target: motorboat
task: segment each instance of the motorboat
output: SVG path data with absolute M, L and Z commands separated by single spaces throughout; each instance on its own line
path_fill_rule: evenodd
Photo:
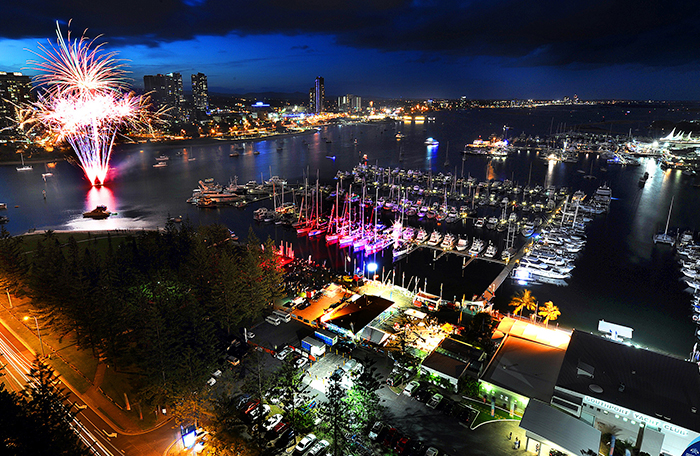
M 104 205 L 98 205 L 95 209 L 83 213 L 83 217 L 87 218 L 98 219 L 104 219 L 108 218 L 112 213 L 106 209 L 108 208 Z
M 425 144 L 429 146 L 435 146 L 439 144 L 439 142 L 433 138 L 432 137 L 428 137 L 425 141 Z
M 460 238 L 457 242 L 456 246 L 456 250 L 458 251 L 462 251 L 466 250 L 468 246 L 468 242 L 467 239 L 463 238 Z
M 162 154 L 160 156 L 156 157 L 156 159 L 155 160 L 159 162 L 164 161 L 168 161 L 169 159 L 170 158 L 166 155 Z
M 163 161 L 160 161 L 154 164 L 153 165 L 154 168 L 158 168 L 167 167 L 167 162 Z
M 484 254 L 485 259 L 486 258 L 494 258 L 497 252 L 497 248 L 494 244 L 490 243 L 489 244 L 487 248 Z
M 416 237 L 416 242 L 419 243 L 424 243 L 428 238 L 428 236 L 427 231 L 422 228 L 420 228 L 418 233 Z
M 453 249 L 455 244 L 455 240 L 454 236 L 450 233 L 447 233 L 444 237 L 440 245 L 441 248 L 447 250 L 451 250 Z
M 468 253 L 473 256 L 479 255 L 483 250 L 484 248 L 484 243 L 481 239 L 475 238 L 470 248 Z
M 432 246 L 436 246 L 441 242 L 443 235 L 437 231 L 433 231 L 428 241 L 427 240 L 427 245 Z

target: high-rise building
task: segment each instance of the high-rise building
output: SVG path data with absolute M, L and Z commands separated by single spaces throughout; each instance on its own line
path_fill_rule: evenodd
M 324 111 L 324 102 L 325 96 L 324 77 L 316 77 L 314 87 L 311 88 L 309 93 L 310 111 L 314 113 L 320 113 Z
M 361 97 L 358 97 L 351 94 L 349 94 L 342 96 L 338 97 L 338 108 L 340 112 L 351 112 L 353 113 L 361 111 Z
M 159 109 L 167 109 L 167 114 L 174 120 L 184 120 L 184 103 L 185 101 L 181 73 L 170 73 L 165 75 L 161 74 L 144 76 L 144 84 L 145 92 L 150 94 L 153 104 Z
M 209 111 L 207 76 L 203 73 L 191 74 L 193 98 L 195 111 L 198 116 L 206 115 Z
M 10 126 L 14 123 L 15 111 L 15 107 L 28 102 L 32 99 L 31 91 L 32 87 L 31 78 L 18 72 L 0 72 L 0 127 L 4 128 Z

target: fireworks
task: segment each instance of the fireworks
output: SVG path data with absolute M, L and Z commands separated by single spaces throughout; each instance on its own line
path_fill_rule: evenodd
M 79 39 L 71 39 L 70 30 L 65 39 L 57 26 L 57 41 L 46 46 L 39 45 L 40 53 L 35 53 L 41 60 L 27 62 L 41 74 L 34 79 L 45 89 L 35 102 L 30 107 L 31 119 L 27 119 L 25 110 L 21 122 L 29 124 L 34 120 L 43 125 L 54 142 L 66 141 L 72 146 L 89 181 L 94 185 L 103 185 L 107 176 L 112 149 L 117 132 L 121 127 L 138 128 L 148 126 L 147 99 L 126 91 L 125 69 L 122 61 L 115 59 L 116 53 L 103 51 L 101 46 L 83 36 Z

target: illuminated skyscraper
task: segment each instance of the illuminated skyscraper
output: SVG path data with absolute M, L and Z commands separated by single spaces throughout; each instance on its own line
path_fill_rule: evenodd
M 348 94 L 343 96 L 338 97 L 338 108 L 340 112 L 361 112 L 361 97 L 355 96 L 351 94 Z
M 30 77 L 17 72 L 0 72 L 0 127 L 7 127 L 14 123 L 12 119 L 15 117 L 14 106 L 27 103 L 31 100 L 31 92 L 32 86 Z
M 324 101 L 325 97 L 324 78 L 322 77 L 316 77 L 314 87 L 310 89 L 309 97 L 310 99 L 310 111 L 314 113 L 320 113 L 324 111 Z
M 197 115 L 200 116 L 206 115 L 209 111 L 207 76 L 203 73 L 191 74 L 192 90 L 193 94 L 194 108 Z
M 155 106 L 159 109 L 168 109 L 167 114 L 175 120 L 182 120 L 184 117 L 184 95 L 182 77 L 180 73 L 170 73 L 165 75 L 161 74 L 144 76 L 144 86 L 146 93 L 150 93 L 151 98 Z

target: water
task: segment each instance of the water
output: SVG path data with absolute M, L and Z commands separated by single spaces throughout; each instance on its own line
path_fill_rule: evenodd
M 611 186 L 614 198 L 609 215 L 597 217 L 589 226 L 587 244 L 565 288 L 541 284 L 530 287 L 540 304 L 550 300 L 563 312 L 558 321 L 564 326 L 594 331 L 600 318 L 634 328 L 634 341 L 685 357 L 693 346 L 695 326 L 690 317 L 689 298 L 672 250 L 667 246 L 653 244 L 651 235 L 664 228 L 672 195 L 676 197 L 670 226 L 693 229 L 698 226 L 697 191 L 679 171 L 662 171 L 653 160 L 646 159 L 641 167 L 609 168 L 603 172 L 596 156 L 581 156 L 578 164 L 551 164 L 537 159 L 534 152 L 522 151 L 503 161 L 471 156 L 462 161 L 462 146 L 474 139 L 502 133 L 504 124 L 509 126 L 508 135 L 546 135 L 550 130 L 577 125 L 600 125 L 601 131 L 647 136 L 650 122 L 656 119 L 682 120 L 687 113 L 671 110 L 609 106 L 528 110 L 483 110 L 436 114 L 434 123 L 394 123 L 326 127 L 317 133 L 247 144 L 240 157 L 229 157 L 234 148 L 229 142 L 211 146 L 166 147 L 155 144 L 121 147 L 115 151 L 110 179 L 104 188 L 90 188 L 78 167 L 60 161 L 52 171 L 54 176 L 42 179 L 43 166 L 35 163 L 33 172 L 18 173 L 13 166 L 0 166 L 0 201 L 8 204 L 6 228 L 15 235 L 34 229 L 89 230 L 125 228 L 132 229 L 163 227 L 169 215 L 188 217 L 196 224 L 223 223 L 244 238 L 250 225 L 259 237 L 293 244 L 298 257 L 312 256 L 320 261 L 351 269 L 375 260 L 380 274 L 387 274 L 392 267 L 390 252 L 366 258 L 349 254 L 325 243 L 297 237 L 293 231 L 274 225 L 253 224 L 252 212 L 259 204 L 241 208 L 200 209 L 185 203 L 200 179 L 211 177 L 224 184 L 236 175 L 240 183 L 278 175 L 292 182 L 302 182 L 307 175 L 313 183 L 318 172 L 322 182 L 332 184 L 337 171 L 351 169 L 365 154 L 369 163 L 385 166 L 469 174 L 479 179 L 512 179 L 520 184 L 568 186 L 572 191 L 581 188 L 589 195 L 604 181 Z M 476 260 L 463 271 L 460 259 L 448 254 L 435 263 L 430 251 L 419 251 L 395 265 L 395 283 L 427 279 L 428 291 L 450 298 L 480 294 L 499 272 L 498 266 Z M 507 280 L 496 294 L 496 308 L 507 311 L 511 296 L 523 288 Z M 118 214 L 102 221 L 83 218 L 81 213 L 103 203 Z M 171 157 L 166 168 L 152 168 L 155 158 L 163 153 Z M 430 135 L 441 141 L 438 147 L 426 147 L 423 140 Z M 638 186 L 638 179 L 646 170 L 651 176 L 643 189 Z M 577 170 L 592 171 L 597 180 L 585 180 Z M 408 136 L 398 142 L 394 136 L 399 130 Z

